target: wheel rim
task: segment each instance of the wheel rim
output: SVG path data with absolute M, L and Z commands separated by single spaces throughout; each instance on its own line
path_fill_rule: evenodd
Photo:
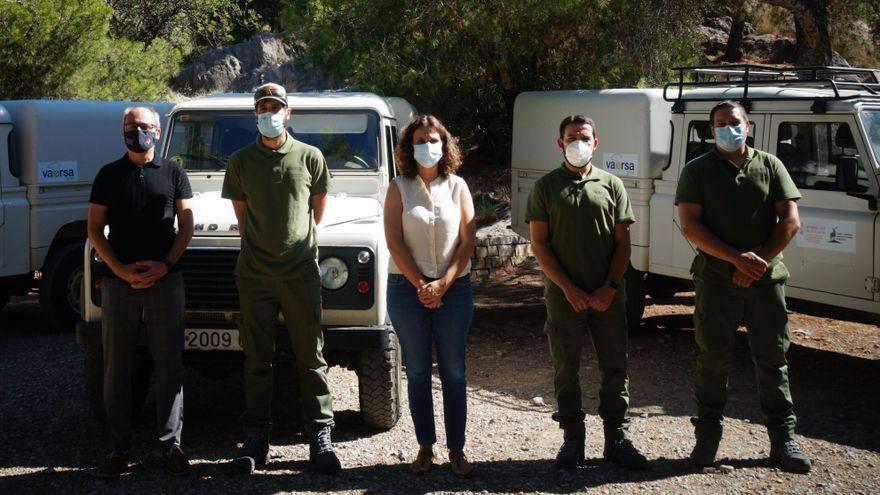
M 66 290 L 66 296 L 68 304 L 75 314 L 81 316 L 82 312 L 81 305 L 82 287 L 84 275 L 84 271 L 82 267 L 78 267 L 73 272 L 69 278 Z

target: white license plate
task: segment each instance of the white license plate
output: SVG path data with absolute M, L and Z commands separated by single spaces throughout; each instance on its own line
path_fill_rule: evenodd
M 185 349 L 200 350 L 221 350 L 240 351 L 242 349 L 239 337 L 239 331 L 236 329 L 187 329 L 185 332 Z

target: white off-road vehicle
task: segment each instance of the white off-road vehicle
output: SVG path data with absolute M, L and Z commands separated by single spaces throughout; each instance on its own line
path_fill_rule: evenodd
M 329 364 L 351 368 L 358 374 L 360 410 L 367 425 L 388 430 L 396 424 L 400 413 L 400 347 L 386 312 L 386 277 L 389 255 L 384 239 L 381 203 L 394 172 L 393 153 L 398 126 L 407 123 L 414 109 L 401 98 L 386 98 L 364 93 L 313 93 L 287 95 L 293 112 L 288 131 L 299 140 L 322 149 L 334 181 L 322 223 L 317 228 L 323 304 L 324 354 Z M 220 378 L 239 371 L 243 359 L 237 326 L 239 317 L 238 296 L 233 273 L 240 247 L 237 222 L 230 202 L 219 196 L 229 155 L 258 139 L 251 94 L 222 94 L 178 104 L 170 113 L 162 155 L 186 169 L 194 194 L 195 235 L 180 263 L 186 285 L 186 321 L 184 363 L 207 377 Z M 102 373 L 100 341 L 100 281 L 107 268 L 89 246 L 86 267 L 85 321 L 78 329 L 78 338 L 86 347 L 87 390 L 94 410 L 100 418 Z M 133 378 L 134 405 L 142 403 L 151 368 L 146 347 L 139 350 Z M 276 369 L 293 359 L 286 334 L 276 342 Z M 287 333 L 279 316 L 279 333 Z
M 802 229 L 782 254 L 791 275 L 787 283 L 787 297 L 880 315 L 880 217 L 877 204 L 880 197 L 880 70 L 826 67 L 785 69 L 749 65 L 676 68 L 678 78 L 661 89 L 635 89 L 532 92 L 519 95 L 515 103 L 512 157 L 512 228 L 524 237 L 530 233 L 524 219 L 526 200 L 535 180 L 561 164 L 562 154 L 555 146 L 559 123 L 568 114 L 585 114 L 597 122 L 599 145 L 592 162 L 621 178 L 627 188 L 637 221 L 632 227 L 632 268 L 626 277 L 630 326 L 638 325 L 643 312 L 645 292 L 661 298 L 689 286 L 695 249 L 681 234 L 674 199 L 678 178 L 685 164 L 715 147 L 707 115 L 716 102 L 729 99 L 741 102 L 747 110 L 751 125 L 747 144 L 780 157 L 803 196 L 798 202 Z

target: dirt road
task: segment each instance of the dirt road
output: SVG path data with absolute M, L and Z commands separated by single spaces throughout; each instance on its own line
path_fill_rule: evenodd
M 52 333 L 43 322 L 33 298 L 17 299 L 0 313 L 0 446 L 0 493 L 277 493 L 281 492 L 342 493 L 550 492 L 555 493 L 880 493 L 880 327 L 818 315 L 792 315 L 793 344 L 789 354 L 792 387 L 802 444 L 814 460 L 814 472 L 806 476 L 778 472 L 765 460 L 769 450 L 755 394 L 755 382 L 744 333 L 740 335 L 730 383 L 729 417 L 719 456 L 736 469 L 730 474 L 697 474 L 685 461 L 693 442 L 689 418 L 693 411 L 691 385 L 695 354 L 690 309 L 692 298 L 686 294 L 647 306 L 645 330 L 630 337 L 632 439 L 649 457 L 651 469 L 633 474 L 601 463 L 601 426 L 597 416 L 597 375 L 593 350 L 585 347 L 582 373 L 587 415 L 589 465 L 567 474 L 553 469 L 552 461 L 562 435 L 550 418 L 553 407 L 551 363 L 542 329 L 543 319 L 539 282 L 533 275 L 520 273 L 500 278 L 491 288 L 477 287 L 478 306 L 469 342 L 468 361 L 469 396 L 468 453 L 480 473 L 473 480 L 457 480 L 443 464 L 425 476 L 412 477 L 405 466 L 415 453 L 414 433 L 407 413 L 391 432 L 379 433 L 362 427 L 357 420 L 356 378 L 353 373 L 333 367 L 331 374 L 338 425 L 334 434 L 345 471 L 332 479 L 310 474 L 306 461 L 308 448 L 295 421 L 279 425 L 274 433 L 276 461 L 251 478 L 232 477 L 223 470 L 223 461 L 240 438 L 237 418 L 243 398 L 239 380 L 208 381 L 191 372 L 187 373 L 185 445 L 195 464 L 195 474 L 186 479 L 168 479 L 152 446 L 154 421 L 149 400 L 135 430 L 133 457 L 141 461 L 131 475 L 111 482 L 96 480 L 93 468 L 105 453 L 107 438 L 87 414 L 82 380 L 82 352 L 72 335 Z M 440 459 L 444 458 L 439 382 L 435 380 Z

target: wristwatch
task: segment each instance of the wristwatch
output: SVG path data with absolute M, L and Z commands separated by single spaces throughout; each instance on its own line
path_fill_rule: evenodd
M 164 263 L 166 267 L 169 272 L 174 268 L 174 264 L 167 258 L 163 258 L 162 262 Z
M 605 284 L 615 290 L 618 290 L 619 286 L 619 284 L 610 279 L 606 279 Z

